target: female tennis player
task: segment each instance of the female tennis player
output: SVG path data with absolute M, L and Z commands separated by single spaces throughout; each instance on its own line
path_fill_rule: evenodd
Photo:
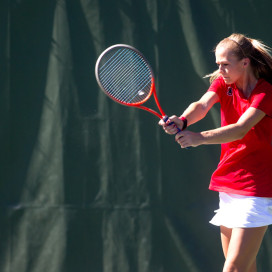
M 207 92 L 196 102 L 190 104 L 180 117 L 171 116 L 166 124 L 162 119 L 159 123 L 168 134 L 176 134 L 175 138 L 181 148 L 194 147 L 205 144 L 221 144 L 221 155 L 219 164 L 212 176 L 209 188 L 219 192 L 220 203 L 215 215 L 210 222 L 215 225 L 220 226 L 222 247 L 225 257 L 223 272 L 257 272 L 256 257 L 268 225 L 272 224 L 272 78 L 272 59 L 269 48 L 258 40 L 247 37 L 241 34 L 234 34 L 220 41 L 215 50 L 216 63 L 219 69 L 210 75 L 211 84 Z M 218 102 L 221 106 L 221 127 L 197 133 L 184 129 L 188 126 L 204 118 L 213 105 Z M 177 133 L 177 127 L 182 131 Z M 170 121 L 175 123 L 169 125 Z

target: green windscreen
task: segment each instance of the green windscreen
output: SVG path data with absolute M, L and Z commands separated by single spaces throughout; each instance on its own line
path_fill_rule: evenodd
M 220 145 L 204 146 L 183 150 L 176 143 L 173 136 L 166 135 L 158 125 L 159 119 L 144 111 L 115 103 L 99 90 L 94 71 L 96 60 L 100 53 L 113 44 L 128 44 L 138 49 L 146 56 L 154 70 L 157 90 L 162 107 L 169 116 L 181 114 L 188 105 L 202 96 L 209 86 L 208 79 L 202 78 L 216 69 L 213 49 L 220 40 L 234 32 L 243 33 L 272 45 L 271 24 L 272 1 L 246 0 L 242 1 L 186 0 L 161 1 L 151 0 L 3 0 L 0 4 L 0 214 L 0 272 L 217 272 L 222 270 L 224 259 L 221 247 L 219 229 L 208 223 L 218 206 L 218 194 L 208 190 L 210 177 L 219 162 Z M 272 271 L 271 229 L 268 229 L 258 256 L 258 272 Z M 203 120 L 189 128 L 193 131 L 207 130 L 220 126 L 219 105 L 216 105 Z

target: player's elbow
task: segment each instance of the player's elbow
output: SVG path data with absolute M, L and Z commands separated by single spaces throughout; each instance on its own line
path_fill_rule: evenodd
M 241 140 L 245 137 L 248 132 L 249 132 L 250 128 L 246 127 L 248 126 L 242 125 L 238 125 L 237 128 L 236 132 L 236 136 L 237 140 Z
M 191 105 L 195 110 L 198 114 L 198 115 L 201 119 L 205 117 L 208 111 L 207 105 L 206 104 L 199 101 L 195 102 L 194 101 Z
M 241 132 L 237 133 L 237 138 L 236 136 L 237 140 L 241 140 L 245 137 L 246 133 L 245 134 L 242 130 Z

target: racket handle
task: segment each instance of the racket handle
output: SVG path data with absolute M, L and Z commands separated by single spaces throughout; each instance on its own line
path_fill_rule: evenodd
M 163 116 L 162 120 L 166 123 L 169 118 L 166 114 L 165 116 Z M 176 134 L 180 132 L 181 132 L 181 128 L 180 130 L 176 125 L 177 130 L 178 130 Z M 170 124 L 166 124 L 169 125 L 176 124 L 173 122 L 168 123 Z
M 163 116 L 162 120 L 166 123 L 169 118 L 166 114 L 165 116 Z M 182 131 L 183 130 L 179 129 L 176 125 L 177 130 L 178 130 L 176 134 Z M 171 125 L 175 123 L 174 122 L 171 122 L 167 125 Z M 190 145 L 189 147 L 184 148 L 186 149 L 191 149 Z
M 166 114 L 165 116 L 163 116 L 162 120 L 166 123 L 169 118 Z M 175 123 L 173 122 L 171 122 L 168 124 L 166 125 L 171 125 Z M 178 132 L 177 133 L 181 131 L 177 126 Z
M 162 118 L 162 120 L 166 123 L 169 118 L 167 115 L 164 115 Z M 173 123 L 173 122 L 172 121 L 172 123 Z

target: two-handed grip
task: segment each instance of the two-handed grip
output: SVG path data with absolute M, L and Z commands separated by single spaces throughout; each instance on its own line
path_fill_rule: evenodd
M 169 118 L 166 114 L 165 116 L 163 116 L 162 120 L 166 123 Z M 181 132 L 181 128 L 180 130 L 176 125 L 177 130 L 178 130 L 176 134 L 180 132 Z M 167 124 L 168 126 L 176 123 L 172 122 L 169 122 L 171 123 Z
M 165 116 L 163 116 L 162 120 L 166 123 L 169 118 L 166 114 Z M 178 131 L 177 130 L 176 134 L 182 131 L 183 130 L 179 129 L 176 125 L 176 127 Z M 171 125 L 175 123 L 174 122 L 171 122 L 167 125 Z M 186 147 L 185 149 L 189 149 L 192 147 L 188 146 L 190 147 Z

